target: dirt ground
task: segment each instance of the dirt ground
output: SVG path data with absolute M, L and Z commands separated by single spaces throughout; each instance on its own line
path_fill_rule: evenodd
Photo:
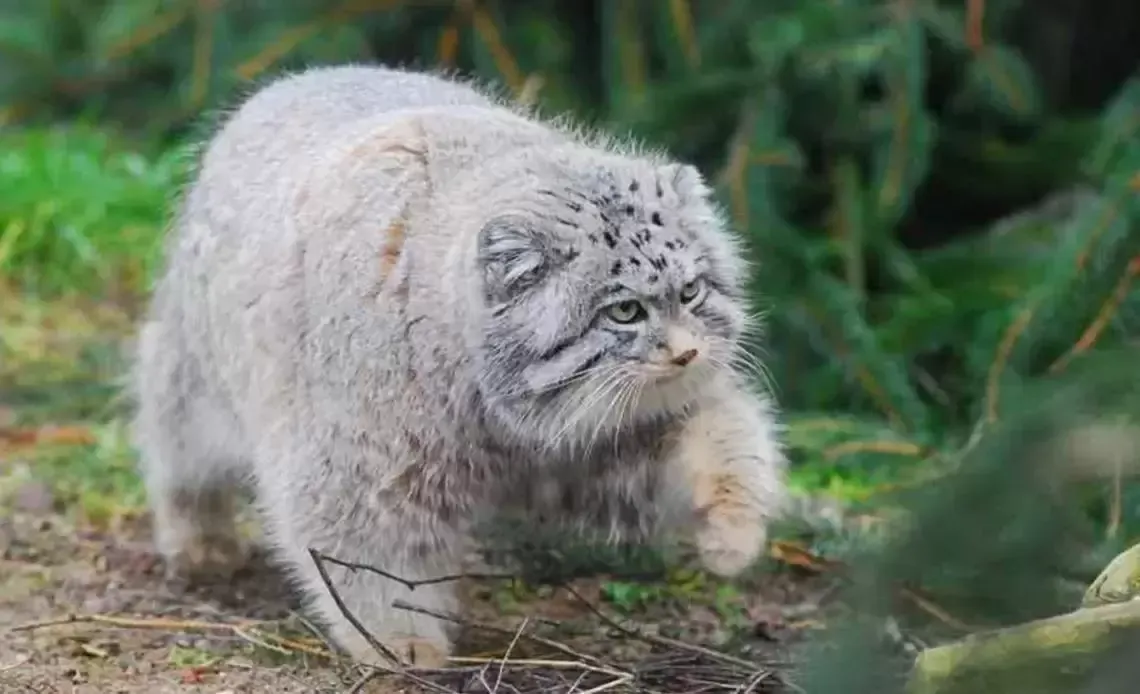
M 779 674 L 788 644 L 796 641 L 812 623 L 813 599 L 826 590 L 825 581 L 785 573 L 764 579 L 760 588 L 740 594 L 739 614 L 748 624 L 728 626 L 709 604 L 657 605 L 637 618 L 645 634 L 682 633 L 683 647 L 628 638 L 597 617 L 593 607 L 616 614 L 599 600 L 602 577 L 576 580 L 570 585 L 577 596 L 564 589 L 546 590 L 504 606 L 501 587 L 476 583 L 465 586 L 470 622 L 461 632 L 455 673 L 426 673 L 420 685 L 388 675 L 361 685 L 365 672 L 351 665 L 333 663 L 318 633 L 299 611 L 299 602 L 273 567 L 260 557 L 227 584 L 191 586 L 164 579 L 161 561 L 153 554 L 145 515 L 121 519 L 103 531 L 78 526 L 52 505 L 49 491 L 30 482 L 0 520 L 0 693 L 174 693 L 231 694 L 369 691 L 494 691 L 504 652 L 516 641 L 499 688 L 503 691 L 600 691 L 607 681 L 628 680 L 605 688 L 611 691 L 635 691 L 635 686 L 661 685 L 657 691 L 731 691 L 733 681 L 754 691 L 782 691 Z M 524 617 L 578 656 L 513 637 Z M 746 640 L 727 657 L 706 657 L 703 648 L 713 648 L 730 631 Z

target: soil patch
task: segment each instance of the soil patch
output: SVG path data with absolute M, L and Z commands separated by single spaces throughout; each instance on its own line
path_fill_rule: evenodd
M 367 691 L 496 691 L 564 691 L 586 691 L 615 681 L 609 691 L 716 691 L 742 684 L 753 692 L 782 691 L 780 672 L 786 668 L 786 647 L 803 633 L 822 583 L 785 574 L 768 577 L 758 589 L 742 594 L 736 623 L 728 624 L 712 605 L 666 601 L 640 609 L 632 619 L 622 619 L 603 601 L 607 577 L 580 578 L 561 587 L 515 590 L 498 581 L 468 581 L 463 587 L 468 606 L 454 670 L 419 674 L 420 684 L 388 675 L 360 684 L 368 673 L 351 664 L 328 658 L 330 649 L 304 615 L 295 593 L 262 553 L 226 584 L 192 585 L 166 579 L 161 560 L 153 553 L 146 517 L 121 519 L 113 528 L 98 530 L 78 526 L 50 509 L 6 512 L 0 525 L 0 691 L 89 694 L 184 693 L 234 694 Z

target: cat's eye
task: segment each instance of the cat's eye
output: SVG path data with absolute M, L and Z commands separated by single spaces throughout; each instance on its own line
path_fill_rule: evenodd
M 611 305 L 606 308 L 606 312 L 611 319 L 618 323 L 627 324 L 643 319 L 647 315 L 643 306 L 639 301 L 633 300 L 626 300 Z
M 697 278 L 684 284 L 680 291 L 680 298 L 683 303 L 691 303 L 701 296 L 704 288 L 704 284 L 701 278 Z

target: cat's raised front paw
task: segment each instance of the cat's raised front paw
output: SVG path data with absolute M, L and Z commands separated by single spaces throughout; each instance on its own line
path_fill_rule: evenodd
M 696 544 L 701 562 L 712 573 L 726 577 L 732 577 L 742 572 L 756 560 L 766 544 L 767 530 L 762 520 L 742 518 L 735 514 L 722 513 L 712 510 L 696 533 Z

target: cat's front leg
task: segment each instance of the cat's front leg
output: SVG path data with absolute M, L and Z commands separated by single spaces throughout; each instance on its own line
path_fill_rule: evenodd
M 687 421 L 674 450 L 673 469 L 683 484 L 696 521 L 695 540 L 701 561 L 711 572 L 724 576 L 736 575 L 752 564 L 766 545 L 768 522 L 784 510 L 787 496 L 784 473 L 786 466 L 785 458 L 776 434 L 776 423 L 769 401 L 734 387 L 728 387 L 716 398 L 706 403 Z
M 258 491 L 275 549 L 300 582 L 306 598 L 338 645 L 359 661 L 384 666 L 394 665 L 385 650 L 407 665 L 436 668 L 445 665 L 450 651 L 449 625 L 436 617 L 398 607 L 398 601 L 436 613 L 454 613 L 458 606 L 454 582 L 420 583 L 426 580 L 460 574 L 463 536 L 458 528 L 441 518 L 444 509 L 433 508 L 431 499 L 412 499 L 405 478 L 389 478 L 369 473 L 381 467 L 376 461 L 359 459 L 347 445 L 345 451 L 302 459 L 296 453 L 279 455 L 274 469 L 263 468 Z M 361 566 L 351 569 L 325 559 L 320 562 L 332 587 L 331 592 L 310 551 Z M 354 624 L 344 612 L 351 614 L 360 626 Z M 362 635 L 361 626 L 372 638 Z

